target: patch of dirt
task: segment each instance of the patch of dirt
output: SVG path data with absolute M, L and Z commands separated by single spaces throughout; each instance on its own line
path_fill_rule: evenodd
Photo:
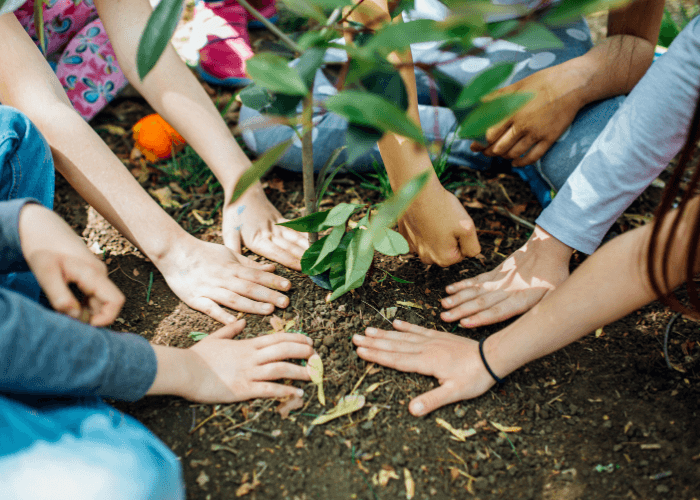
M 409 399 L 436 386 L 435 379 L 372 366 L 357 357 L 350 338 L 370 326 L 387 328 L 386 307 L 398 307 L 396 317 L 428 327 L 451 331 L 476 339 L 497 331 L 503 324 L 466 331 L 439 320 L 440 300 L 447 284 L 491 269 L 526 241 L 530 231 L 494 209 L 503 206 L 534 222 L 540 210 L 526 185 L 514 175 L 495 172 L 487 174 L 462 170 L 455 173 L 460 200 L 467 204 L 479 230 L 485 260 L 469 260 L 447 269 L 425 265 L 412 256 L 378 257 L 375 271 L 364 286 L 328 305 L 325 292 L 299 273 L 278 268 L 293 284 L 290 307 L 275 313 L 311 337 L 325 364 L 325 391 L 330 407 L 355 388 L 368 398 L 364 410 L 311 429 L 310 422 L 323 411 L 312 384 L 299 384 L 306 392 L 304 407 L 283 420 L 275 410 L 279 402 L 259 400 L 230 405 L 201 405 L 166 396 L 116 406 L 142 421 L 182 459 L 189 500 L 205 500 L 238 497 L 253 499 L 407 499 L 406 474 L 411 474 L 416 499 L 639 499 L 698 499 L 700 490 L 700 379 L 697 358 L 698 324 L 681 318 L 671 333 L 670 356 L 688 371 L 681 373 L 666 368 L 662 351 L 664 330 L 672 314 L 657 302 L 554 354 L 533 363 L 509 376 L 505 384 L 474 400 L 449 405 L 420 420 L 407 413 Z M 181 347 L 192 345 L 191 332 L 211 332 L 220 325 L 183 304 L 169 289 L 158 270 L 83 201 L 62 178 L 57 178 L 56 209 L 107 263 L 111 277 L 128 298 L 114 329 L 139 333 L 155 343 Z M 134 143 L 129 134 L 112 133 L 99 126 L 118 125 L 127 131 L 139 118 L 152 111 L 139 96 L 116 100 L 92 124 L 148 190 L 170 186 L 171 179 L 158 169 L 146 168 L 130 154 Z M 190 210 L 183 207 L 167 209 L 189 231 L 206 240 L 220 242 L 220 191 L 192 186 L 177 200 L 194 202 L 214 224 L 197 224 Z M 299 176 L 274 169 L 266 178 L 268 197 L 287 217 L 298 217 L 303 203 Z M 651 186 L 617 223 L 611 233 L 618 234 L 651 217 L 662 189 Z M 340 176 L 328 197 L 330 203 L 358 200 L 370 203 L 380 201 L 375 191 L 361 188 L 356 176 Z M 248 326 L 242 338 L 270 332 L 269 318 L 246 315 Z M 441 417 L 457 429 L 477 427 L 477 434 L 460 443 L 435 422 Z M 232 93 L 209 88 L 213 99 L 224 107 Z M 490 422 L 523 428 L 519 433 L 500 434 Z M 236 104 L 226 117 L 235 126 Z M 382 270 L 411 283 L 396 283 Z M 417 303 L 420 308 L 397 305 L 398 301 Z M 370 407 L 376 407 L 376 416 L 370 420 Z M 584 258 L 576 254 L 573 268 Z M 682 349 L 695 345 L 686 357 Z

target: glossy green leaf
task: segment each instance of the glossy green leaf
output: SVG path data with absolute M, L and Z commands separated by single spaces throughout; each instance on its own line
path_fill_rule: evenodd
M 370 218 L 368 230 L 362 234 L 361 241 L 360 252 L 363 254 L 368 251 L 373 251 L 373 245 L 375 241 L 383 236 L 383 229 L 392 227 L 403 213 L 407 209 L 429 180 L 432 169 L 428 169 L 410 180 L 397 192 L 390 198 L 386 201 L 380 204 L 375 214 Z
M 266 88 L 273 92 L 290 95 L 296 95 L 301 96 L 306 95 L 309 91 L 299 74 L 295 69 L 288 66 L 288 61 L 282 57 L 269 53 L 260 53 L 246 61 L 246 71 L 255 82 L 259 86 Z
M 188 336 L 196 342 L 197 342 L 205 338 L 209 335 L 208 333 L 193 331 L 188 334 Z
M 336 250 L 332 253 L 329 280 L 334 291 L 345 283 L 345 262 L 347 253 L 347 249 L 350 243 L 356 236 L 359 230 L 357 229 L 353 229 L 344 234 L 342 239 Z
M 489 34 L 493 39 L 501 39 L 509 34 L 518 28 L 522 23 L 516 19 L 508 20 L 490 23 L 487 25 Z
M 454 106 L 462 108 L 471 106 L 477 103 L 483 97 L 495 89 L 509 77 L 512 72 L 515 65 L 514 63 L 507 62 L 496 64 L 477 75 L 469 84 L 465 86 L 456 100 Z
M 408 93 L 403 79 L 396 68 L 390 64 L 384 64 L 382 65 L 377 65 L 375 70 L 365 76 L 361 79 L 361 83 L 364 88 L 371 93 L 381 96 L 405 112 L 408 108 Z
M 348 285 L 344 284 L 339 288 L 333 291 L 329 298 L 329 301 L 332 301 L 350 291 L 360 287 L 364 282 L 366 275 L 363 275 L 354 282 Z
M 507 37 L 507 40 L 522 46 L 531 51 L 547 49 L 559 49 L 565 47 L 561 40 L 542 24 L 532 22 L 528 24 L 516 35 Z
M 277 224 L 286 227 L 302 232 L 318 232 L 345 223 L 353 212 L 364 205 L 355 204 L 341 203 L 332 209 L 307 215 L 293 220 Z
M 327 254 L 324 258 L 318 259 L 330 235 L 326 235 L 311 245 L 304 253 L 301 259 L 302 272 L 307 275 L 311 276 L 319 274 L 329 269 L 332 262 L 331 255 Z
M 145 77 L 155 65 L 167 46 L 174 33 L 181 16 L 183 4 L 183 0 L 161 0 L 152 13 L 149 18 L 140 39 L 137 54 L 137 66 L 139 77 L 142 81 Z
M 315 47 L 306 50 L 299 59 L 295 67 L 301 78 L 307 88 L 312 88 L 313 82 L 317 71 L 323 62 L 323 60 L 326 48 Z
M 375 128 L 349 123 L 346 132 L 346 142 L 348 153 L 347 161 L 351 164 L 376 145 L 377 141 L 383 137 L 384 132 Z
M 266 89 L 259 87 L 254 84 L 250 84 L 239 92 L 238 96 L 243 104 L 248 107 L 257 111 L 260 110 L 271 102 L 270 95 Z
M 458 81 L 449 75 L 438 69 L 432 69 L 432 75 L 439 89 L 441 95 L 448 107 L 452 108 L 456 105 L 464 86 Z
M 244 173 L 237 182 L 230 203 L 234 203 L 249 187 L 260 179 L 283 155 L 292 143 L 292 138 L 271 148 L 267 151 L 250 166 Z
M 411 121 L 404 111 L 380 96 L 359 91 L 347 90 L 328 98 L 325 102 L 326 108 L 353 123 L 392 132 L 411 139 L 420 144 L 424 144 L 425 140 L 420 126 Z
M 325 14 L 323 9 L 305 0 L 282 0 L 288 10 L 297 14 L 301 17 L 313 19 L 323 26 L 329 20 Z
M 449 38 L 446 34 L 441 24 L 436 21 L 428 19 L 420 19 L 412 21 L 399 23 L 388 23 L 383 27 L 365 44 L 364 49 L 371 51 L 377 51 L 384 55 L 407 48 L 412 44 L 447 40 Z
M 317 261 L 314 263 L 314 267 L 318 266 L 319 264 L 337 248 L 345 232 L 345 224 L 341 224 L 334 227 L 330 234 L 324 237 L 324 243 L 317 257 Z M 312 274 L 318 274 L 317 272 Z M 329 266 L 330 268 L 330 261 Z
M 374 249 L 380 253 L 389 256 L 395 256 L 408 253 L 409 251 L 409 247 L 408 243 L 402 235 L 392 229 L 384 228 L 380 230 L 379 229 L 377 237 L 373 243 Z
M 458 137 L 477 139 L 481 137 L 492 126 L 509 117 L 533 98 L 535 94 L 529 93 L 514 93 L 501 96 L 489 101 L 484 102 L 471 112 L 461 124 L 458 130 Z
M 345 284 L 354 283 L 365 276 L 371 266 L 374 256 L 374 247 L 364 248 L 360 245 L 366 231 L 362 230 L 357 237 L 353 238 L 348 247 L 347 251 L 345 264 L 346 268 Z
M 264 114 L 291 117 L 296 116 L 298 107 L 304 96 L 279 94 L 274 94 L 273 100 L 271 104 L 263 109 Z
M 596 12 L 618 8 L 630 2 L 630 0 L 562 0 L 543 18 L 544 22 L 555 25 L 562 24 L 573 20 L 578 17 L 587 15 Z

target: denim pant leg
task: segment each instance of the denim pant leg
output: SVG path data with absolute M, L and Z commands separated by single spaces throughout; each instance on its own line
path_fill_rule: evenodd
M 0 105 L 0 201 L 29 197 L 34 198 L 49 209 L 53 208 L 54 188 L 54 163 L 49 146 L 39 131 L 29 119 L 21 112 L 8 106 Z M 0 287 L 8 288 L 35 300 L 39 298 L 40 288 L 33 275 L 27 271 L 26 273 L 0 274 Z
M 181 466 L 173 452 L 139 422 L 94 397 L 82 398 L 41 399 L 34 397 L 11 398 L 0 394 L 0 496 L 17 500 L 80 500 L 84 499 L 127 500 L 138 499 L 161 500 L 181 500 L 185 498 Z

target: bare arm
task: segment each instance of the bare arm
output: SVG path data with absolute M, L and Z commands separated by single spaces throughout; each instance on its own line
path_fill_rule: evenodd
M 412 178 L 426 170 L 430 170 L 431 176 L 428 184 L 399 222 L 399 229 L 409 242 L 412 251 L 417 252 L 422 261 L 430 264 L 435 263 L 441 266 L 447 266 L 458 262 L 467 256 L 472 257 L 481 252 L 473 222 L 457 198 L 443 188 L 435 173 L 426 148 L 418 145 L 406 138 L 388 132 L 378 143 L 379 148 L 392 188 L 396 191 Z M 389 57 L 389 62 L 405 64 L 398 70 L 406 86 L 409 102 L 408 117 L 420 125 L 415 77 L 410 49 L 402 53 L 392 53 Z M 362 6 L 355 11 L 350 19 L 355 20 L 375 29 L 391 20 L 386 0 L 365 0 Z

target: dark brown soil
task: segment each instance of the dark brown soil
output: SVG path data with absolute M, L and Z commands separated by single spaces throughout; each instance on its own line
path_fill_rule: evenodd
M 409 400 L 437 384 L 432 378 L 370 366 L 356 355 L 350 337 L 368 326 L 389 327 L 379 311 L 403 301 L 419 304 L 421 309 L 398 305 L 397 318 L 477 339 L 498 330 L 502 324 L 468 331 L 440 321 L 440 300 L 448 283 L 489 270 L 526 240 L 530 231 L 493 210 L 505 206 L 533 222 L 540 210 L 526 185 L 510 174 L 458 172 L 453 177 L 462 184 L 456 187 L 480 230 L 484 261 L 469 260 L 448 269 L 425 265 L 413 257 L 378 258 L 375 272 L 361 288 L 327 305 L 326 293 L 299 273 L 280 268 L 279 272 L 293 281 L 290 307 L 275 313 L 312 337 L 326 367 L 325 390 L 331 405 L 354 389 L 367 396 L 367 405 L 359 412 L 310 429 L 309 424 L 322 410 L 312 384 L 304 385 L 306 405 L 285 420 L 275 411 L 276 401 L 257 400 L 233 405 L 201 405 L 170 397 L 150 398 L 117 407 L 142 421 L 181 457 L 189 499 L 357 499 L 406 499 L 405 470 L 413 477 L 416 499 L 509 498 L 540 499 L 700 499 L 700 376 L 698 324 L 680 318 L 670 335 L 670 357 L 687 371 L 683 373 L 666 368 L 662 350 L 664 331 L 672 313 L 657 302 L 558 352 L 512 374 L 505 384 L 472 401 L 451 405 L 419 420 L 406 412 Z M 216 322 L 182 304 L 168 288 L 159 272 L 59 178 L 57 182 L 56 208 L 94 249 L 97 243 L 113 279 L 128 298 L 114 330 L 136 332 L 157 343 L 181 347 L 191 346 L 190 331 L 209 332 L 219 327 Z M 131 156 L 131 136 L 109 132 L 104 125 L 117 125 L 127 130 L 151 109 L 139 97 L 116 100 L 92 125 L 139 176 L 140 162 Z M 219 190 L 192 186 L 186 192 L 215 223 L 203 228 L 185 208 L 168 209 L 186 229 L 210 241 L 220 241 Z M 302 205 L 300 178 L 275 170 L 266 177 L 268 196 L 287 217 L 299 216 Z M 651 216 L 661 189 L 652 186 L 616 224 L 612 231 L 620 233 Z M 356 198 L 368 202 L 380 201 L 375 191 L 360 188 L 356 176 L 343 176 L 328 201 L 335 203 Z M 148 166 L 140 179 L 145 188 L 156 189 L 170 184 L 168 176 Z M 477 427 L 477 434 L 460 443 L 435 422 L 439 417 L 457 428 Z M 246 315 L 248 325 L 244 337 L 270 332 L 269 318 Z M 520 433 L 500 434 L 490 422 L 523 427 Z M 212 90 L 212 97 L 223 106 L 231 95 Z M 385 276 L 381 269 L 412 283 L 400 284 Z M 237 116 L 235 106 L 227 117 L 233 126 Z M 596 471 L 598 465 L 609 467 L 609 471 Z M 371 406 L 379 410 L 370 420 Z

